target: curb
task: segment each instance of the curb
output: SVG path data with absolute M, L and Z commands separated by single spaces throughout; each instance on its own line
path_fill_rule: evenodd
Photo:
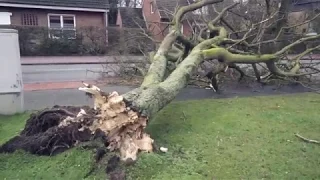
M 82 81 L 68 81 L 66 82 L 52 82 L 34 83 L 29 83 L 22 85 L 24 86 L 23 90 L 26 91 L 36 91 L 51 90 L 68 89 L 77 89 L 82 86 L 83 86 Z M 86 83 L 98 85 L 100 85 L 100 83 L 98 83 L 95 81 L 86 81 Z
M 30 63 L 28 62 L 21 62 L 21 65 L 67 65 L 84 64 L 144 64 L 144 62 L 138 61 L 134 61 L 118 62 L 114 62 L 116 61 L 110 62 L 102 62 L 96 61 L 98 62 L 41 62 L 37 63 L 39 62 L 33 62 L 35 63 L 31 62 Z

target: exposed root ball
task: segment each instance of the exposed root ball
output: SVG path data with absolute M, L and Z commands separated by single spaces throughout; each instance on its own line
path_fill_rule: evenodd
M 70 148 L 77 142 L 81 142 L 90 140 L 92 132 L 88 130 L 83 131 L 79 131 L 78 129 L 82 125 L 78 123 L 69 124 L 71 126 L 59 127 L 57 126 L 65 119 L 69 117 L 75 117 L 76 115 L 74 112 L 81 109 L 73 107 L 71 110 L 67 109 L 62 109 L 57 106 L 53 109 L 45 110 L 36 114 L 32 114 L 28 120 L 24 129 L 20 134 L 20 135 L 13 138 L 0 147 L 0 152 L 13 152 L 18 149 L 22 149 L 29 152 L 33 154 L 44 155 L 53 155 L 64 151 Z
M 136 161 L 138 152 L 142 151 L 147 152 L 153 151 L 153 139 L 143 131 L 147 124 L 148 118 L 140 115 L 137 110 L 132 110 L 124 101 L 123 97 L 116 92 L 108 93 L 101 92 L 100 88 L 90 85 L 84 83 L 85 86 L 78 89 L 90 94 L 94 99 L 94 108 L 85 107 L 81 108 L 75 107 L 64 107 L 56 106 L 52 109 L 48 109 L 38 113 L 31 115 L 30 119 L 28 120 L 24 129 L 21 133 L 0 147 L 0 152 L 13 152 L 18 149 L 22 149 L 34 154 L 45 155 L 53 155 L 62 152 L 78 143 L 92 140 L 97 137 L 101 138 L 108 151 L 120 151 L 120 160 L 128 162 Z M 106 152 L 104 149 L 98 149 L 96 156 L 96 161 L 99 161 Z

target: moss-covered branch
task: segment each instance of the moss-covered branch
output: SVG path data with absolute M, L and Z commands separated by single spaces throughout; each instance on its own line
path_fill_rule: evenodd
M 167 61 L 168 63 L 167 55 L 173 44 L 177 39 L 178 36 L 181 35 L 180 28 L 181 30 L 181 21 L 184 15 L 189 12 L 200 8 L 207 5 L 221 2 L 224 0 L 201 0 L 200 2 L 194 3 L 190 5 L 181 7 L 175 14 L 172 23 L 172 27 L 170 30 L 169 34 L 167 35 L 166 36 L 162 42 L 153 58 L 153 61 L 146 75 L 142 84 L 143 87 L 145 87 L 157 84 L 163 81 L 164 78 L 166 73 Z
M 273 54 L 257 55 L 248 55 L 238 54 L 234 54 L 228 51 L 224 48 L 214 48 L 210 49 L 204 50 L 201 52 L 205 59 L 218 59 L 221 61 L 228 63 L 233 63 L 248 64 L 264 62 L 272 61 L 277 59 L 277 56 Z

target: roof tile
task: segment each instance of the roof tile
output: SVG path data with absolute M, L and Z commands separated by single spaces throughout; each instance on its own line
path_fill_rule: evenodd
M 71 7 L 84 8 L 103 9 L 107 9 L 109 6 L 109 0 L 0 0 L 1 3 L 11 3 L 18 4 L 35 5 L 52 6 Z

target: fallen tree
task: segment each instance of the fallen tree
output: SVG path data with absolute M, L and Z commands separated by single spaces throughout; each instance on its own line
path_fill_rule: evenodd
M 17 149 L 23 149 L 35 154 L 50 155 L 60 152 L 82 142 L 94 140 L 98 138 L 102 140 L 104 146 L 111 151 L 119 151 L 122 161 L 136 161 L 138 151 L 153 152 L 153 139 L 143 131 L 153 116 L 173 100 L 182 89 L 187 86 L 188 81 L 199 65 L 206 60 L 217 59 L 224 69 L 230 65 L 243 64 L 264 64 L 271 75 L 280 78 L 294 78 L 319 73 L 319 69 L 313 68 L 311 72 L 305 72 L 300 64 L 300 58 L 319 48 L 319 45 L 311 47 L 295 57 L 285 66 L 281 67 L 277 64 L 288 52 L 292 48 L 302 43 L 318 39 L 320 35 L 304 37 L 299 38 L 286 45 L 282 43 L 276 44 L 283 36 L 284 25 L 276 24 L 277 32 L 274 39 L 263 40 L 268 28 L 280 21 L 284 18 L 278 8 L 273 14 L 269 8 L 266 12 L 269 16 L 254 24 L 237 38 L 230 38 L 230 34 L 227 29 L 219 24 L 225 13 L 239 4 L 235 3 L 224 8 L 213 20 L 204 21 L 207 25 L 192 38 L 185 37 L 181 32 L 181 21 L 186 14 L 206 6 L 222 2 L 224 0 L 200 0 L 187 6 L 181 7 L 174 14 L 169 32 L 159 46 L 156 52 L 150 53 L 151 64 L 140 87 L 121 95 L 116 92 L 105 93 L 96 86 L 84 83 L 84 87 L 78 88 L 94 98 L 94 108 L 78 109 L 72 112 L 64 107 L 57 107 L 52 110 L 47 110 L 33 116 L 29 119 L 25 128 L 20 135 L 9 141 L 0 148 L 0 152 L 12 152 Z M 270 46 L 271 43 L 273 52 L 263 53 L 264 44 Z M 216 35 L 203 38 L 203 33 L 208 31 Z M 53 120 L 49 118 L 44 118 L 46 114 L 53 114 L 57 116 Z M 287 6 L 287 1 L 283 0 L 280 7 L 284 10 Z M 271 22 L 276 16 L 280 20 Z M 256 71 L 257 79 L 260 79 L 260 74 Z M 252 40 L 252 36 L 258 36 Z M 168 66 L 172 66 L 168 71 Z

